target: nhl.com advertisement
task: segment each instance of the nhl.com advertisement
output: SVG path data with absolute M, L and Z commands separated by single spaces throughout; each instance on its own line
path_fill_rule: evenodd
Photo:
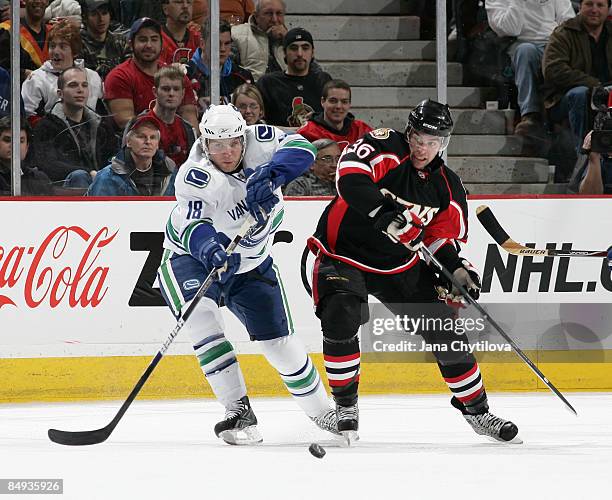
M 0 316 L 4 326 L 0 340 L 4 357 L 100 355 L 138 355 L 155 353 L 175 323 L 160 294 L 155 276 L 161 259 L 165 222 L 174 204 L 173 200 L 91 200 L 73 201 L 1 201 L 3 228 L 0 238 Z M 481 274 L 482 288 L 479 300 L 523 349 L 612 349 L 612 311 L 612 278 L 607 262 L 603 258 L 518 256 L 508 253 L 485 232 L 475 215 L 476 206 L 488 204 L 510 237 L 528 247 L 570 250 L 604 250 L 611 246 L 607 236 L 612 234 L 612 219 L 606 199 L 509 198 L 469 200 L 469 239 L 461 252 Z M 466 352 L 505 352 L 511 348 L 493 333 L 485 318 L 472 308 L 447 308 L 442 302 L 428 306 L 399 304 L 392 312 L 373 299 L 365 307 L 361 334 L 364 353 L 375 356 L 387 353 L 430 353 L 437 348 L 460 354 Z M 328 200 L 286 200 L 284 223 L 274 237 L 273 256 L 280 269 L 296 332 L 311 352 L 321 352 L 320 325 L 303 281 L 301 269 L 306 238 L 311 235 Z M 228 334 L 240 353 L 252 349 L 242 326 L 228 311 L 223 312 Z M 188 339 L 178 339 L 171 353 L 190 353 Z M 313 258 L 306 259 L 306 277 Z

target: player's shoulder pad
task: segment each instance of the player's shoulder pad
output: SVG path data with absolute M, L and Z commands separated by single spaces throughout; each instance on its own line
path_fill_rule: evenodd
M 452 192 L 453 197 L 456 197 L 460 195 L 465 196 L 467 193 L 467 191 L 460 176 L 447 165 L 445 163 L 439 171 L 444 173 L 444 175 L 448 181 L 448 184 Z
M 373 138 L 379 140 L 384 140 L 389 139 L 393 130 L 389 128 L 378 128 L 369 132 L 369 135 Z
M 243 167 L 252 169 L 262 164 L 270 161 L 272 157 L 279 147 L 279 143 L 285 138 L 286 134 L 279 129 L 268 125 L 258 125 L 247 126 L 246 133 L 246 147 L 243 162 Z
M 281 141 L 286 135 L 283 131 L 274 126 L 263 124 L 256 124 L 247 127 L 246 131 L 247 139 L 247 145 L 250 139 L 260 143 L 271 143 L 277 141 Z
M 395 130 L 388 128 L 379 128 L 366 133 L 362 138 L 364 142 L 375 145 L 379 145 L 382 149 L 386 149 L 395 145 L 400 145 L 404 146 L 406 143 L 403 134 Z
M 218 183 L 216 178 L 221 174 L 207 159 L 200 162 L 195 162 L 188 160 L 181 167 L 177 175 L 175 183 L 175 188 L 176 196 L 201 196 L 205 189 L 208 196 Z

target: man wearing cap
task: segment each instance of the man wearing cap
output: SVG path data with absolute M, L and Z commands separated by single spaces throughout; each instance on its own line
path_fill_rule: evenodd
M 303 125 L 316 113 L 322 112 L 321 100 L 323 87 L 327 81 L 331 80 L 331 76 L 322 70 L 314 72 L 311 67 L 314 55 L 314 46 L 312 35 L 306 30 L 302 28 L 292 28 L 283 39 L 283 45 L 287 67 L 285 72 L 278 71 L 264 75 L 258 80 L 257 85 L 263 96 L 267 123 L 279 126 L 299 127 Z
M 110 164 L 100 171 L 87 192 L 87 196 L 170 196 L 174 195 L 173 175 L 176 169 L 173 161 L 158 151 L 160 136 L 160 124 L 156 118 L 149 116 L 144 116 L 137 118 L 125 137 L 125 143 L 118 153 L 112 160 Z
M 110 71 L 129 57 L 130 47 L 127 38 L 124 34 L 111 32 L 110 27 L 112 15 L 110 0 L 83 0 L 82 5 L 82 12 L 83 28 L 80 33 L 83 44 L 82 54 L 86 67 L 96 71 L 104 81 Z
M 134 22 L 129 33 L 129 38 L 133 54 L 132 58 L 119 65 L 109 72 L 105 81 L 105 99 L 117 125 L 121 130 L 136 115 L 149 108 L 155 98 L 153 90 L 154 84 L 154 76 L 160 67 L 165 65 L 159 61 L 162 48 L 162 28 L 158 22 L 150 18 L 141 18 Z M 196 100 L 192 85 L 185 76 L 185 94 L 178 112 L 184 118 L 195 128 L 198 126 Z
M 192 0 L 162 0 L 162 8 L 166 18 L 166 22 L 162 29 L 162 33 L 163 46 L 160 60 L 167 64 L 171 64 L 175 62 L 180 62 L 186 64 L 190 59 L 200 44 L 200 30 L 192 23 L 193 13 L 193 4 Z
M 234 61 L 250 71 L 257 81 L 265 73 L 286 70 L 282 45 L 282 41 L 287 31 L 284 22 L 286 7 L 283 0 L 259 0 L 255 6 L 255 10 L 246 23 L 232 26 L 231 35 L 235 50 Z

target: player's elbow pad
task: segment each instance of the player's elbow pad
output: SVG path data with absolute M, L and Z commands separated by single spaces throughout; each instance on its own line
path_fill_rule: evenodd
M 462 268 L 461 260 L 456 247 L 454 243 L 446 243 L 439 248 L 435 253 L 435 257 L 441 262 L 448 271 L 452 273 L 461 266 Z
M 202 253 L 204 248 L 209 240 L 218 236 L 217 232 L 211 223 L 201 223 L 192 231 L 187 243 L 187 247 L 191 255 L 195 258 L 201 261 L 202 259 Z

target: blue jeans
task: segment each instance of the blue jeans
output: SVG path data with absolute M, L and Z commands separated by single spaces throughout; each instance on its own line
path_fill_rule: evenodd
M 582 146 L 587 130 L 587 120 L 590 92 L 590 88 L 586 86 L 579 86 L 571 89 L 567 92 L 557 104 L 550 109 L 550 117 L 553 122 L 557 123 L 563 121 L 563 119 L 568 118 L 571 130 L 575 139 L 575 148 L 578 154 Z
M 84 170 L 80 169 L 72 172 L 68 175 L 64 181 L 63 187 L 68 188 L 88 188 L 92 182 L 91 174 Z
M 508 51 L 512 61 L 512 65 L 515 76 L 515 83 L 518 90 L 518 94 L 517 98 L 520 112 L 522 116 L 531 113 L 541 112 L 542 105 L 538 87 L 543 80 L 541 68 L 541 62 L 546 42 L 521 42 L 510 47 Z

